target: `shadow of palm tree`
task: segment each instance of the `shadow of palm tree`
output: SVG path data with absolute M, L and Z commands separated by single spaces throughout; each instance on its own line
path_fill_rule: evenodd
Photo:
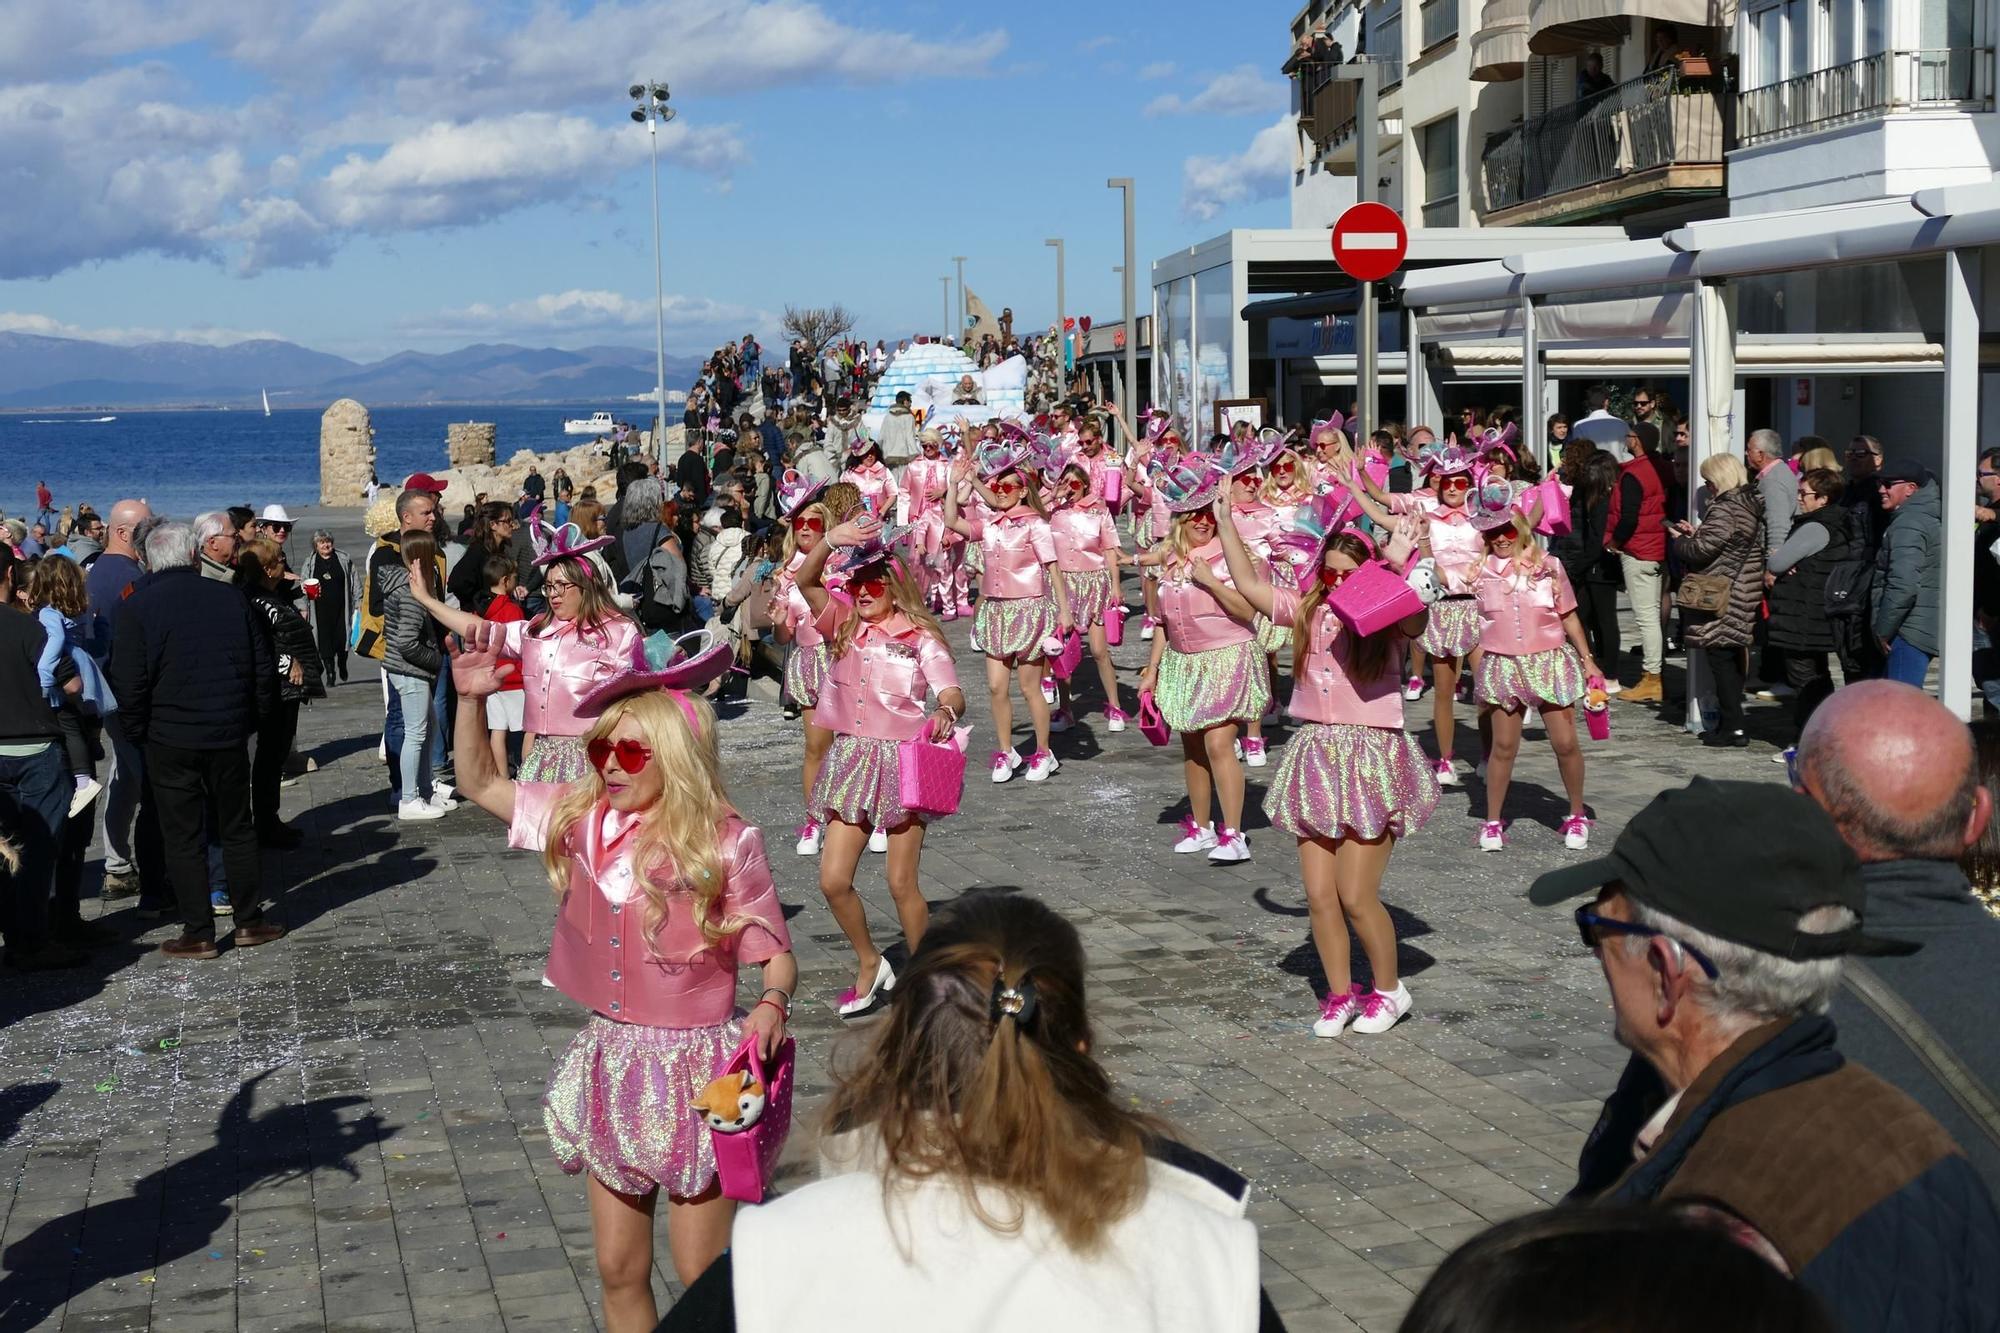
M 297 1179 L 324 1168 L 338 1169 L 359 1180 L 352 1156 L 393 1131 L 376 1111 L 354 1118 L 341 1114 L 367 1100 L 359 1096 L 333 1097 L 251 1113 L 255 1091 L 272 1070 L 243 1083 L 219 1117 L 213 1145 L 135 1181 L 129 1194 L 49 1220 L 6 1248 L 0 1266 L 0 1333 L 21 1333 L 39 1326 L 74 1297 L 112 1280 L 143 1274 L 203 1249 L 230 1218 L 236 1196 L 255 1186 Z

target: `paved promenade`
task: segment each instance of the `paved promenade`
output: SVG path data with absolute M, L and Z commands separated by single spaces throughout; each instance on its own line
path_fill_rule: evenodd
M 550 1163 L 538 1105 L 552 1061 L 580 1022 L 580 1010 L 540 983 L 553 903 L 537 858 L 506 851 L 500 824 L 470 806 L 434 823 L 396 823 L 375 751 L 380 691 L 371 670 L 304 714 L 298 746 L 319 765 L 284 794 L 306 846 L 264 858 L 266 888 L 289 940 L 204 964 L 172 963 L 151 950 L 173 930 L 137 922 L 128 899 L 102 915 L 122 936 L 78 973 L 0 977 L 0 1330 L 582 1330 L 597 1327 L 597 1290 L 582 1183 Z M 1478 783 L 1448 794 L 1436 820 L 1397 852 L 1386 886 L 1417 1011 L 1388 1036 L 1314 1040 L 1314 959 L 1293 848 L 1252 814 L 1252 863 L 1225 868 L 1170 854 L 1182 803 L 1177 752 L 1155 751 L 1134 730 L 1112 737 L 1096 717 L 1056 741 L 1064 769 L 1046 784 L 970 785 L 964 815 L 937 828 L 924 858 L 925 890 L 935 904 L 976 888 L 1035 894 L 1076 922 L 1087 943 L 1100 1052 L 1130 1097 L 1254 1179 L 1268 1290 L 1298 1333 L 1391 1329 L 1432 1266 L 1484 1225 L 1558 1199 L 1586 1130 L 1622 1064 L 1596 964 L 1579 946 L 1566 912 L 1530 909 L 1520 894 L 1538 871 L 1571 859 L 1554 827 L 1564 811 L 1551 753 L 1531 731 L 1510 803 L 1514 846 L 1499 856 L 1476 853 Z M 768 702 L 726 711 L 723 756 L 733 799 L 767 832 L 800 963 L 801 1124 L 788 1151 L 787 1182 L 810 1179 L 813 1129 L 832 1065 L 853 1049 L 831 1010 L 853 966 L 817 891 L 815 864 L 790 852 L 798 812 L 798 731 Z M 1610 742 L 1586 743 L 1599 846 L 1651 795 L 1700 771 L 1776 782 L 1768 745 L 1717 756 L 1643 709 L 1624 706 Z M 878 856 L 864 862 L 864 891 L 880 939 L 893 921 Z M 1461 708 L 1460 757 L 1475 753 L 1471 708 Z M 977 676 L 961 622 L 953 636 L 969 681 Z M 1128 681 L 1141 659 L 1136 635 L 1118 655 Z M 1751 708 L 1752 728 L 1778 725 L 1769 706 Z M 993 748 L 978 704 L 977 756 Z M 1429 697 L 1410 710 L 1428 740 Z M 662 1242 L 659 1290 L 672 1293 Z

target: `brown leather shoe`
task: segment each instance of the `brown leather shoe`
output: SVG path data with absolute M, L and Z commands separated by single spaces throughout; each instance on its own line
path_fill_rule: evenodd
M 211 960 L 219 957 L 219 950 L 214 939 L 186 934 L 164 942 L 160 946 L 160 952 L 170 957 L 188 960 Z
M 231 936 L 232 942 L 236 947 L 243 948 L 255 947 L 275 941 L 285 936 L 287 931 L 284 926 L 270 922 L 263 922 L 256 924 L 237 928 Z

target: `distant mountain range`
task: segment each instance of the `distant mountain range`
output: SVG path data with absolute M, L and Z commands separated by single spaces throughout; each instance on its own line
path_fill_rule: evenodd
M 450 403 L 601 402 L 609 406 L 631 395 L 650 393 L 655 385 L 655 352 L 651 349 L 599 346 L 570 350 L 484 343 L 441 354 L 404 352 L 365 364 L 279 340 L 253 340 L 222 347 L 179 342 L 158 342 L 124 346 L 85 340 L 0 332 L 0 408 L 38 409 L 256 404 L 266 390 L 276 406 L 321 406 L 343 396 L 371 405 Z M 699 373 L 701 358 L 667 357 L 667 389 L 685 389 Z

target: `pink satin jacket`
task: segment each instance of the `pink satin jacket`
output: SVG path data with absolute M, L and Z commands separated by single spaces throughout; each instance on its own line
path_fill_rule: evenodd
M 1259 500 L 1248 505 L 1231 505 L 1231 516 L 1241 538 L 1248 549 L 1260 559 L 1268 560 L 1270 555 L 1270 539 L 1280 528 L 1278 512 Z
M 592 688 L 627 669 L 642 632 L 636 623 L 621 615 L 593 630 L 578 632 L 573 622 L 553 621 L 539 634 L 529 633 L 527 621 L 506 623 L 502 655 L 520 659 L 524 692 L 524 730 L 541 736 L 581 736 L 592 723 L 576 716 L 577 705 Z
M 908 513 L 911 523 L 935 514 L 941 516 L 944 496 L 950 487 L 950 463 L 942 458 L 934 459 L 919 457 L 910 462 L 904 469 L 901 486 L 902 492 L 908 499 Z
M 692 894 L 682 887 L 670 893 L 667 915 L 650 943 L 643 937 L 645 901 L 634 881 L 631 851 L 639 819 L 620 815 L 601 802 L 567 835 L 568 880 L 553 935 L 546 976 L 560 992 L 609 1020 L 667 1028 L 709 1027 L 728 1021 L 734 1009 L 737 966 L 761 963 L 789 951 L 791 944 L 760 831 L 730 812 L 717 832 L 725 887 L 717 905 L 723 918 L 749 918 L 744 928 L 714 945 L 705 941 L 692 911 Z M 538 852 L 544 847 L 550 814 L 568 786 L 560 783 L 517 783 L 509 846 Z
M 881 463 L 872 462 L 861 468 L 848 468 L 840 474 L 839 480 L 852 483 L 860 490 L 865 504 L 870 513 L 886 522 L 893 518 L 897 489 L 895 476 Z
M 1413 513 L 1422 515 L 1427 521 L 1431 553 L 1436 562 L 1445 594 L 1456 596 L 1472 594 L 1480 562 L 1485 559 L 1484 538 L 1472 525 L 1463 508 L 1450 508 L 1440 503 L 1430 494 L 1414 492 L 1389 495 L 1387 507 L 1396 514 Z
M 1241 644 L 1253 638 L 1251 627 L 1229 615 L 1211 593 L 1189 579 L 1186 570 L 1171 564 L 1161 567 L 1159 594 L 1170 648 L 1186 654 Z M 1191 558 L 1208 564 L 1224 584 L 1233 587 L 1219 540 L 1213 540 L 1191 553 Z
M 971 540 L 983 542 L 982 596 L 1000 598 L 1029 598 L 1042 596 L 1047 590 L 1044 566 L 1055 561 L 1056 555 L 1049 522 L 1023 505 L 1005 515 L 971 519 Z
M 917 737 L 925 722 L 927 696 L 959 687 L 949 646 L 897 612 L 874 624 L 861 624 L 845 652 L 831 659 L 814 718 L 815 724 L 839 734 L 899 742 Z M 819 620 L 819 633 L 830 639 L 853 609 L 831 601 Z
M 1511 563 L 1487 556 L 1478 567 L 1476 592 L 1481 618 L 1481 647 L 1487 652 L 1511 656 L 1520 656 L 1560 648 L 1566 642 L 1562 617 L 1576 609 L 1577 602 L 1566 572 L 1560 561 L 1546 557 L 1533 569 L 1509 567 Z
M 779 604 L 779 611 L 790 631 L 795 648 L 809 649 L 824 641 L 810 607 L 796 580 L 797 572 L 809 557 L 807 553 L 799 552 L 794 557 L 781 577 L 782 593 Z
M 1059 570 L 1072 573 L 1104 571 L 1109 567 L 1107 552 L 1120 549 L 1120 541 L 1109 512 L 1098 502 L 1087 506 L 1071 505 L 1054 511 L 1049 520 Z
M 1357 725 L 1397 730 L 1404 728 L 1400 672 L 1404 640 L 1396 634 L 1382 674 L 1374 680 L 1356 680 L 1351 673 L 1349 657 L 1354 639 L 1323 600 L 1315 611 L 1305 657 L 1294 683 L 1288 711 L 1295 721 Z M 1296 629 L 1301 594 L 1275 585 L 1272 621 L 1279 626 Z

